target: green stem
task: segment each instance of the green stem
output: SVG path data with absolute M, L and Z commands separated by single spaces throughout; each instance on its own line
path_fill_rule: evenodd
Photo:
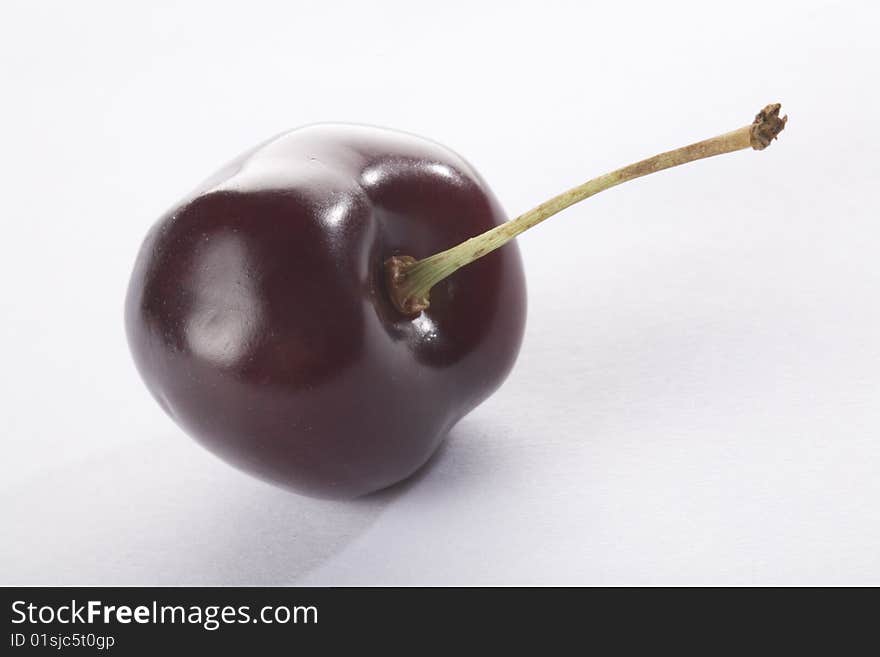
M 417 315 L 429 306 L 429 291 L 438 283 L 462 267 L 499 248 L 523 232 L 576 203 L 624 182 L 693 161 L 749 148 L 763 151 L 784 127 L 788 117 L 779 117 L 780 104 L 770 104 L 758 113 L 753 123 L 733 131 L 671 151 L 665 152 L 605 174 L 552 198 L 516 218 L 446 250 L 420 260 L 404 255 L 390 257 L 385 263 L 388 290 L 394 306 L 405 316 Z

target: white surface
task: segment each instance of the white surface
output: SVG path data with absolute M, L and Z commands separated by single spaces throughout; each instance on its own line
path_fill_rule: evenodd
M 175 584 L 641 584 L 880 583 L 880 123 L 878 16 L 874 3 L 533 3 L 498 2 L 206 3 L 4 3 L 0 20 L 3 146 L 2 259 L 0 524 L 0 583 Z M 181 195 L 238 152 L 280 130 L 319 120 L 344 120 L 392 126 L 429 136 L 460 151 L 481 171 L 511 214 L 617 165 L 744 124 L 765 103 L 779 99 L 791 115 L 789 130 L 766 153 L 740 153 L 631 183 L 566 212 L 520 239 L 529 279 L 530 317 L 519 364 L 503 389 L 456 428 L 445 447 L 412 482 L 365 500 L 334 504 L 294 496 L 240 474 L 191 442 L 153 403 L 132 367 L 122 331 L 122 301 L 134 254 L 150 223 Z

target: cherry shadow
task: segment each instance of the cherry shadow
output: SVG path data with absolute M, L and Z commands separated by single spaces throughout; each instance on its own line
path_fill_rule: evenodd
M 445 489 L 468 485 L 468 478 L 480 477 L 483 469 L 491 467 L 481 448 L 477 427 L 468 422 L 455 427 L 433 456 L 411 478 L 370 495 L 350 501 L 332 501 L 308 498 L 282 490 L 234 470 L 178 434 L 137 443 L 88 457 L 0 491 L 0 503 L 6 528 L 0 550 L 0 583 L 11 585 L 292 585 L 355 541 L 394 503 L 413 494 L 416 488 Z
M 267 486 L 251 499 L 240 499 L 231 513 L 235 516 L 229 538 L 230 549 L 224 552 L 218 571 L 224 573 L 223 583 L 274 584 L 295 584 L 317 568 L 345 549 L 371 528 L 389 509 L 415 496 L 423 498 L 439 491 L 461 490 L 482 479 L 486 470 L 499 464 L 481 448 L 478 426 L 466 420 L 454 428 L 449 435 L 423 466 L 407 479 L 377 492 L 350 501 L 331 501 L 306 498 Z
M 11 585 L 266 585 L 291 583 L 362 533 L 394 498 L 394 493 L 352 502 L 316 500 L 281 490 L 234 470 L 180 435 L 154 442 L 146 441 L 88 457 L 0 490 L 0 508 L 4 522 L 4 541 L 0 542 L 0 583 Z

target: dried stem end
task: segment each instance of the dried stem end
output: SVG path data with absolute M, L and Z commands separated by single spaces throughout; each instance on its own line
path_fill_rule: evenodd
M 787 115 L 780 118 L 779 114 L 781 106 L 778 102 L 767 106 L 757 114 L 751 127 L 750 140 L 752 148 L 756 150 L 762 150 L 769 146 L 773 139 L 777 138 L 779 134 L 784 128 L 787 121 Z

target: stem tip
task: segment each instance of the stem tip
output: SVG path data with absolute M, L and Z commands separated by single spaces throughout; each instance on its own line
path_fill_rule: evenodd
M 779 113 L 782 105 L 778 103 L 773 103 L 768 105 L 757 114 L 751 127 L 750 140 L 752 148 L 756 150 L 762 150 L 769 146 L 773 139 L 777 138 L 779 134 L 784 128 L 787 121 L 787 115 L 780 118 Z

